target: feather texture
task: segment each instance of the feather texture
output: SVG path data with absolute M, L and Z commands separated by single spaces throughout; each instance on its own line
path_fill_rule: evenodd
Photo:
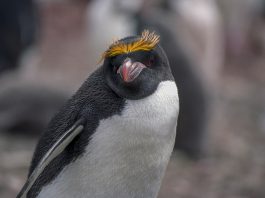
M 125 43 L 118 40 L 114 41 L 111 45 L 108 50 L 104 52 L 102 56 L 102 60 L 108 57 L 111 57 L 116 56 L 122 54 L 143 50 L 144 51 L 149 51 L 151 50 L 159 43 L 160 37 L 159 35 L 155 34 L 155 32 L 149 32 L 148 30 L 144 30 L 141 35 L 141 37 L 137 40 L 133 42 L 129 43 Z

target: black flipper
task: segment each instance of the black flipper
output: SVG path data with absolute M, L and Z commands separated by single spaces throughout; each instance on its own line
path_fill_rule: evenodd
M 42 158 L 39 163 L 29 177 L 27 181 L 18 195 L 17 198 L 26 198 L 28 192 L 38 177 L 43 171 L 48 164 L 61 153 L 64 151 L 64 150 L 72 141 L 83 129 L 84 127 L 82 124 L 82 120 L 78 120 L 73 126 L 60 137 Z

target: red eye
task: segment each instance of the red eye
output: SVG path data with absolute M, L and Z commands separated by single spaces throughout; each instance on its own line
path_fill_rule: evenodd
M 152 66 L 154 62 L 154 57 L 152 56 L 143 63 L 148 67 Z

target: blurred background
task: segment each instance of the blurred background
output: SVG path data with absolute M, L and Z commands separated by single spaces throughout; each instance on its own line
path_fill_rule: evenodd
M 26 180 L 28 169 L 37 140 L 54 114 L 71 95 L 76 91 L 91 72 L 99 66 L 100 56 L 115 38 L 139 34 L 145 29 L 154 30 L 161 36 L 161 44 L 168 55 L 172 70 L 179 89 L 180 101 L 180 111 L 175 149 L 160 191 L 159 198 L 265 198 L 265 192 L 265 24 L 265 0 L 98 0 L 0 0 L 0 198 L 14 198 Z

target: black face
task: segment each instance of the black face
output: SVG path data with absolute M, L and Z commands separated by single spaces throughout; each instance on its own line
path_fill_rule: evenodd
M 107 81 L 108 84 L 115 93 L 124 98 L 131 99 L 140 99 L 152 94 L 156 89 L 158 85 L 161 81 L 168 80 L 173 80 L 169 65 L 168 60 L 164 52 L 160 46 L 156 46 L 156 48 L 150 51 L 137 51 L 126 54 L 123 54 L 108 58 L 106 58 L 103 65 Z M 126 43 L 134 41 L 137 37 L 131 38 L 126 38 L 121 41 Z

